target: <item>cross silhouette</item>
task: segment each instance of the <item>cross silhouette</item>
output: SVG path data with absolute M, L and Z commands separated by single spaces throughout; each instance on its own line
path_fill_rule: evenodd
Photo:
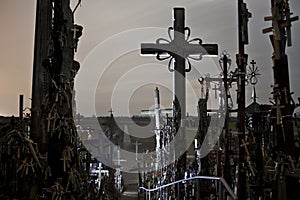
M 282 29 L 286 28 L 287 46 L 291 46 L 292 45 L 291 32 L 291 23 L 300 19 L 299 18 L 298 16 L 292 17 L 291 16 L 293 13 L 290 12 L 289 4 L 286 0 L 285 2 L 281 2 L 285 4 L 281 9 L 278 4 L 274 4 L 272 8 L 272 16 L 268 16 L 263 19 L 266 21 L 272 21 L 272 27 L 265 28 L 262 32 L 265 34 L 265 33 L 272 32 L 273 30 L 274 35 L 273 39 L 278 41 L 281 40 L 281 35 Z M 280 48 L 278 44 L 279 43 L 274 42 L 273 44 L 274 46 L 274 50 L 275 58 L 278 59 L 280 58 Z
M 175 94 L 174 101 L 175 113 L 180 113 L 181 119 L 185 119 L 186 111 L 186 107 L 185 102 L 186 98 L 185 89 L 186 91 L 185 78 L 185 73 L 190 71 L 191 67 L 190 63 L 188 59 L 192 55 L 198 55 L 200 61 L 201 56 L 208 55 L 218 55 L 218 48 L 217 44 L 202 44 L 202 40 L 198 38 L 189 40 L 190 33 L 190 29 L 187 27 L 185 27 L 185 21 L 184 8 L 174 8 L 174 22 L 173 27 L 169 27 L 169 33 L 170 41 L 161 38 L 156 41 L 156 43 L 141 43 L 141 54 L 156 54 L 157 60 L 165 60 L 160 55 L 170 55 L 166 58 L 171 58 L 169 65 L 169 69 L 171 72 L 175 71 L 174 76 L 174 82 Z M 174 69 L 171 69 L 171 62 L 174 58 Z M 188 61 L 189 65 L 188 69 L 186 69 L 186 60 Z M 170 32 L 174 30 L 173 39 Z M 161 43 L 162 40 L 165 43 Z M 199 43 L 192 43 L 197 42 Z
M 111 117 L 113 117 L 113 112 L 112 108 L 107 112 L 109 112 Z
M 248 164 L 250 170 L 253 176 L 255 176 L 255 172 L 256 170 L 252 165 L 251 160 L 250 153 L 248 149 L 247 145 L 249 145 L 249 142 L 245 142 L 244 138 L 243 140 L 242 138 L 242 144 L 240 146 L 245 148 L 245 150 L 247 157 L 246 155 L 246 160 Z
M 257 63 L 253 60 L 250 62 L 251 66 L 249 66 L 249 70 L 248 73 L 249 80 L 252 85 L 256 85 L 256 84 L 258 80 L 257 81 L 257 76 L 261 75 L 258 73 L 259 71 L 257 66 L 255 66 L 256 64 Z

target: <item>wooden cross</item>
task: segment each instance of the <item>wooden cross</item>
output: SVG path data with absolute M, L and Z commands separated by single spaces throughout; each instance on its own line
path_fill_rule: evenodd
M 281 27 L 286 27 L 287 44 L 287 46 L 291 46 L 292 45 L 291 34 L 291 28 L 292 24 L 291 23 L 300 19 L 299 18 L 298 16 L 292 17 L 291 16 L 293 13 L 290 12 L 289 4 L 286 0 L 285 5 L 286 3 L 284 15 L 285 15 L 285 21 L 282 22 Z
M 272 27 L 267 28 L 263 29 L 263 33 L 267 33 L 273 31 L 274 35 L 274 40 L 280 41 L 281 39 L 281 35 L 282 29 L 286 28 L 287 46 L 291 46 L 292 45 L 291 32 L 291 23 L 295 21 L 299 20 L 299 16 L 291 17 L 292 13 L 290 11 L 288 2 L 284 1 L 286 2 L 281 2 L 287 5 L 281 7 L 284 7 L 284 9 L 279 9 L 278 4 L 274 4 L 272 8 L 272 16 L 268 16 L 263 19 L 266 21 L 272 21 Z M 280 49 L 279 44 L 273 41 L 275 58 L 278 59 L 280 58 Z
M 248 144 L 249 146 L 249 142 L 245 142 L 244 138 L 243 140 L 242 138 L 242 144 L 240 146 L 245 148 L 245 150 L 247 157 L 246 159 L 250 170 L 253 176 L 255 176 L 255 170 L 256 172 L 255 167 L 254 169 L 251 163 L 251 159 L 249 151 L 247 147 Z
M 286 108 L 285 107 L 284 105 L 280 105 L 280 101 L 278 97 L 277 96 L 276 103 L 276 104 L 271 107 L 276 109 L 276 117 L 277 123 L 275 124 L 280 125 L 281 123 L 281 117 L 282 119 L 281 110 L 282 108 Z
M 202 44 L 202 40 L 198 39 L 199 43 L 198 44 L 192 43 L 186 39 L 186 32 L 188 30 L 187 39 L 189 35 L 189 29 L 185 25 L 185 21 L 184 8 L 174 8 L 174 22 L 173 27 L 168 30 L 174 30 L 174 35 L 169 43 L 159 43 L 159 39 L 156 43 L 145 43 L 141 44 L 141 54 L 156 54 L 159 59 L 159 55 L 168 55 L 174 58 L 175 63 L 174 64 L 174 82 L 175 94 L 174 101 L 175 113 L 181 113 L 181 120 L 185 120 L 186 111 L 186 107 L 185 103 L 186 97 L 185 90 L 186 92 L 185 73 L 190 71 L 186 69 L 185 62 L 190 55 L 201 55 L 199 56 L 208 55 L 218 55 L 218 48 L 217 44 Z
M 285 103 L 288 104 L 289 102 L 290 93 L 289 92 L 287 88 L 285 87 L 284 87 L 283 91 L 285 99 Z

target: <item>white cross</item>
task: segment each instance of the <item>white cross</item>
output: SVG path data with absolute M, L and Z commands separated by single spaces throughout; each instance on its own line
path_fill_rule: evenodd
M 73 31 L 73 39 L 76 39 L 76 35 L 77 31 L 81 31 L 79 29 L 78 30 L 76 25 L 75 24 L 74 28 L 70 29 Z

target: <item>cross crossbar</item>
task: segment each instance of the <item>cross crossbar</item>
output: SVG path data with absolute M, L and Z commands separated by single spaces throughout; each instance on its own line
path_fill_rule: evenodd
M 186 42 L 181 46 L 174 44 L 161 44 L 145 43 L 141 44 L 141 54 L 165 54 L 174 55 L 176 54 L 185 58 L 190 55 L 195 55 L 199 54 L 206 55 L 217 55 L 218 53 L 218 45 L 216 44 L 190 44 Z

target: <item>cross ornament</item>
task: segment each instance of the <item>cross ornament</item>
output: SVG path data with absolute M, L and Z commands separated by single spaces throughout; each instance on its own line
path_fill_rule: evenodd
M 81 34 L 82 30 L 82 27 L 78 25 L 74 25 L 72 29 L 71 30 L 73 33 L 73 39 L 77 39 Z
M 258 67 L 254 65 L 256 65 L 256 63 L 253 59 L 250 63 L 251 65 L 249 66 L 248 75 L 249 80 L 251 85 L 256 85 L 258 81 L 257 76 L 262 75 L 259 72 Z

